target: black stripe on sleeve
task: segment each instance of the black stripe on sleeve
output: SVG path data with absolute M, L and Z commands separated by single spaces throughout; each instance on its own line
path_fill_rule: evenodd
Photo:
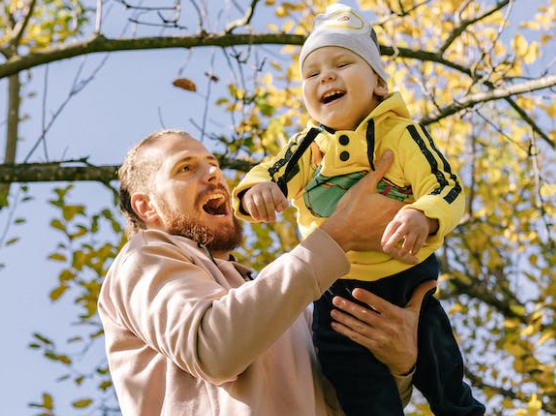
M 420 150 L 425 157 L 431 168 L 431 171 L 437 179 L 439 187 L 431 193 L 434 194 L 441 194 L 449 184 L 443 173 L 443 171 L 449 175 L 454 184 L 449 191 L 444 197 L 445 201 L 450 204 L 455 201 L 462 191 L 462 187 L 458 180 L 457 176 L 452 172 L 452 169 L 449 163 L 441 152 L 436 147 L 432 138 L 427 130 L 424 126 L 421 126 L 431 150 L 433 151 L 442 162 L 444 171 L 439 170 L 437 161 L 427 146 L 417 129 L 415 125 L 409 125 L 407 128 L 411 136 L 418 146 Z

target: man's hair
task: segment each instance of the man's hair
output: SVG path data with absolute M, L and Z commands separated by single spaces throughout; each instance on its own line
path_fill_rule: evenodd
M 172 135 L 190 136 L 187 132 L 181 130 L 169 129 L 154 132 L 143 139 L 129 150 L 123 163 L 118 171 L 118 175 L 120 182 L 119 203 L 121 211 L 127 217 L 126 235 L 129 239 L 140 230 L 145 229 L 146 225 L 133 209 L 131 203 L 131 196 L 137 191 L 148 192 L 152 187 L 154 174 L 160 166 L 161 160 L 157 158 L 147 157 L 145 150 L 163 138 Z

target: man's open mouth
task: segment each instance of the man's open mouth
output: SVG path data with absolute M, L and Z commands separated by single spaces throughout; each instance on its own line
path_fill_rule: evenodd
M 324 96 L 320 99 L 323 104 L 327 104 L 344 96 L 346 92 L 338 91 L 332 91 L 322 95 Z
M 218 216 L 223 216 L 228 214 L 228 210 L 226 202 L 226 197 L 222 194 L 212 194 L 208 199 L 202 207 L 204 211 L 211 215 Z

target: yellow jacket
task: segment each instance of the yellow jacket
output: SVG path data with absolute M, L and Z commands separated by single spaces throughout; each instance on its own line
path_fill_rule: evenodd
M 427 239 L 427 245 L 420 250 L 418 257 L 422 261 L 440 247 L 445 237 L 459 222 L 464 212 L 465 199 L 461 181 L 446 159 L 436 147 L 431 136 L 424 127 L 412 121 L 402 96 L 398 93 L 392 93 L 353 131 L 348 130 L 332 132 L 312 123 L 303 131 L 293 136 L 276 156 L 254 167 L 233 191 L 234 209 L 238 217 L 250 221 L 254 220 L 240 209 L 240 197 L 243 192 L 260 182 L 272 181 L 285 184 L 284 175 L 289 162 L 304 137 L 308 134 L 319 133 L 295 166 L 288 167 L 287 196 L 298 210 L 298 225 L 303 238 L 319 226 L 333 211 L 339 198 L 366 172 L 373 168 L 372 163 L 388 149 L 394 151 L 394 163 L 379 185 L 379 191 L 388 196 L 402 200 L 410 207 L 423 211 L 427 217 L 439 220 L 438 232 Z M 350 273 L 343 278 L 371 281 L 403 271 L 411 266 L 394 259 L 382 252 L 349 252 L 348 257 L 352 265 Z M 372 216 L 372 206 L 368 213 Z

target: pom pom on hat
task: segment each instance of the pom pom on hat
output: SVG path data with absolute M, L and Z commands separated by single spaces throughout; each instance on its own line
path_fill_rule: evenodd
M 315 18 L 313 30 L 305 42 L 301 50 L 299 61 L 301 67 L 309 54 L 319 48 L 330 46 L 335 46 L 347 49 L 355 53 L 365 60 L 377 74 L 377 75 L 386 82 L 387 78 L 381 59 L 379 46 L 376 34 L 371 24 L 358 14 L 351 7 L 341 4 L 335 4 L 327 8 L 325 13 L 317 15 Z

